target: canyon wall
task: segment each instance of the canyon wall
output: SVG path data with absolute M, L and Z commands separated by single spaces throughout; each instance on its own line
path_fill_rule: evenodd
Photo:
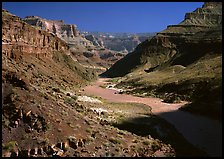
M 217 2 L 205 2 L 202 8 L 199 8 L 192 12 L 186 14 L 185 18 L 182 22 L 177 25 L 173 25 L 169 26 L 164 30 L 160 32 L 150 40 L 150 38 L 138 45 L 134 51 L 113 65 L 108 71 L 103 74 L 110 77 L 121 76 L 125 75 L 140 67 L 143 69 L 159 68 L 159 67 L 175 64 L 186 66 L 192 63 L 201 57 L 208 53 L 214 52 L 215 53 L 221 53 L 222 31 L 222 3 Z
M 37 29 L 24 22 L 18 17 L 11 14 L 5 10 L 2 10 L 2 53 L 7 55 L 7 56 L 12 58 L 17 59 L 22 57 L 22 54 L 34 54 L 38 57 L 52 57 L 52 52 L 55 51 L 61 51 L 67 53 L 68 53 L 68 46 L 66 43 L 56 36 L 52 34 L 42 30 Z
M 63 20 L 50 20 L 46 19 L 36 16 L 27 16 L 22 20 L 29 24 L 38 28 L 45 30 L 54 34 L 64 41 L 70 45 L 81 45 L 86 47 L 87 46 L 93 46 L 93 44 L 89 41 L 83 37 L 81 35 L 78 30 L 76 25 L 72 24 L 65 24 Z

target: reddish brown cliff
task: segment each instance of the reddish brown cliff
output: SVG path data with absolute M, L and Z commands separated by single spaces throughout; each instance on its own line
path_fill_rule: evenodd
M 93 47 L 93 44 L 89 41 L 83 37 L 81 35 L 77 29 L 77 26 L 73 24 L 65 24 L 63 20 L 50 20 L 46 19 L 36 16 L 27 16 L 22 20 L 29 24 L 33 26 L 49 32 L 54 34 L 67 43 L 71 46 L 74 45 L 78 45 L 86 47 L 86 46 Z
M 42 30 L 37 29 L 22 21 L 19 17 L 15 16 L 4 10 L 2 12 L 2 53 L 8 55 L 6 56 L 16 59 L 23 57 L 20 55 L 25 54 L 34 54 L 38 57 L 52 57 L 52 52 L 55 51 L 59 51 L 68 52 L 68 45 L 63 41 L 59 38 L 54 35 Z

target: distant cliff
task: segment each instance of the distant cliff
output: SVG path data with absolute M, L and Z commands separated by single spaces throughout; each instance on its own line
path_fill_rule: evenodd
M 105 48 L 115 51 L 123 52 L 124 53 L 128 53 L 134 51 L 134 50 L 138 44 L 139 44 L 147 39 L 150 39 L 153 35 L 154 37 L 155 33 L 112 33 L 94 32 L 81 32 L 81 34 L 85 35 L 85 38 L 91 41 L 95 46 L 99 46 Z
M 65 24 L 63 20 L 50 20 L 46 19 L 36 16 L 27 16 L 22 20 L 34 27 L 43 31 L 46 31 L 52 35 L 54 35 L 64 41 L 69 47 L 69 49 L 74 60 L 76 60 L 82 64 L 84 66 L 90 68 L 100 68 L 104 70 L 110 66 L 119 59 L 125 55 L 123 54 L 118 53 L 118 57 L 116 52 L 103 47 L 105 46 L 104 45 L 102 41 L 98 41 L 93 35 L 86 36 L 86 37 L 79 32 L 76 25 L 72 24 Z
M 100 39 L 95 37 L 94 35 L 90 34 L 88 35 L 86 35 L 85 38 L 93 43 L 94 46 L 95 44 L 95 46 L 104 48 L 104 42 Z
M 77 26 L 73 24 L 65 24 L 63 20 L 50 20 L 46 19 L 36 16 L 27 16 L 22 20 L 29 24 L 36 27 L 47 31 L 52 33 L 56 35 L 70 45 L 81 45 L 86 47 L 87 46 L 93 46 L 93 44 L 89 41 L 82 37 L 77 29 Z

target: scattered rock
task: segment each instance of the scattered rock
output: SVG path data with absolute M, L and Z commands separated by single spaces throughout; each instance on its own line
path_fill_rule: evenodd
M 53 91 L 59 93 L 61 92 L 59 88 L 52 88 Z
M 102 103 L 100 100 L 86 96 L 78 96 L 78 99 L 76 100 L 80 101 L 94 103 Z
M 67 93 L 66 96 L 71 96 L 70 93 Z
M 55 155 L 56 156 L 62 157 L 64 153 L 64 151 L 63 150 L 59 150 Z
M 69 142 L 67 141 L 65 142 L 63 142 L 62 145 L 62 150 L 66 152 L 69 148 Z
M 18 157 L 19 156 L 19 152 L 18 151 L 14 151 L 12 152 L 10 157 Z
M 83 147 L 84 145 L 83 141 L 80 139 L 79 140 L 77 144 L 79 147 Z
M 25 132 L 30 133 L 31 133 L 33 129 L 27 124 L 25 124 Z
M 77 149 L 78 147 L 76 138 L 71 136 L 71 137 L 68 138 L 69 146 L 74 149 Z
M 153 154 L 153 157 L 166 157 L 166 156 L 162 151 L 158 150 Z

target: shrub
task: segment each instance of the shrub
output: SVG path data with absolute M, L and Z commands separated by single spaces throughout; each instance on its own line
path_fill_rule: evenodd
M 74 99 L 69 97 L 66 97 L 64 100 L 65 105 L 66 104 L 70 104 L 70 105 L 74 103 Z
M 10 151 L 14 149 L 16 147 L 17 143 L 16 141 L 11 141 L 6 144 L 4 145 L 3 143 L 2 148 L 3 150 Z
M 92 129 L 90 128 L 88 128 L 87 127 L 86 132 L 91 133 L 92 131 Z
M 153 142 L 152 144 L 152 148 L 154 152 L 155 151 L 159 149 L 160 149 L 160 147 L 158 143 L 157 142 Z
M 71 96 L 72 99 L 77 100 L 79 98 L 76 96 Z
M 112 137 L 108 140 L 111 142 L 115 144 L 121 144 L 121 141 L 117 139 L 116 139 L 113 137 Z
M 150 143 L 150 141 L 146 140 L 147 141 L 143 141 L 144 146 L 145 145 L 149 145 Z

